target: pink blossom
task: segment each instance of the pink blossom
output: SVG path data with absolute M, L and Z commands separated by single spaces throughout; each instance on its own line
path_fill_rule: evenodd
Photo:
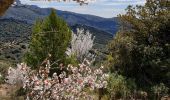
M 87 100 L 94 100 L 93 95 L 89 94 L 83 90 L 87 87 L 91 90 L 93 90 L 99 88 L 106 88 L 107 86 L 107 77 L 108 75 L 103 73 L 102 68 L 97 69 L 93 70 L 89 67 L 89 63 L 87 66 L 85 63 L 79 64 L 79 66 L 77 67 L 70 65 L 68 65 L 67 69 L 72 72 L 72 74 L 66 75 L 66 72 L 63 72 L 59 75 L 56 74 L 58 73 L 53 73 L 53 76 L 51 77 L 48 76 L 50 69 L 50 63 L 46 64 L 48 65 L 44 67 L 46 68 L 41 68 L 37 71 L 40 73 L 37 73 L 31 70 L 23 63 L 24 64 L 19 64 L 17 68 L 16 69 L 10 68 L 9 67 L 7 79 L 8 77 L 9 81 L 6 82 L 13 83 L 14 83 L 20 80 L 22 80 L 23 88 L 27 90 L 27 100 L 31 99 L 32 100 L 37 100 L 38 98 L 41 100 L 46 100 L 50 99 L 57 100 L 64 100 L 62 99 L 69 100 L 79 100 L 82 98 L 86 99 Z M 12 75 L 15 74 L 17 75 Z M 18 73 L 19 71 L 19 75 Z M 60 77 L 60 81 L 59 79 Z

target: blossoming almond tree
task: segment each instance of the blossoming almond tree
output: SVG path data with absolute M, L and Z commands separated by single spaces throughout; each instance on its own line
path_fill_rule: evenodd
M 9 67 L 8 72 L 8 76 L 5 78 L 7 79 L 6 82 L 10 84 L 20 84 L 26 81 L 25 76 L 27 76 L 29 71 L 30 71 L 30 68 L 28 67 L 27 66 L 25 63 L 20 63 L 22 64 L 17 64 L 17 68 L 15 68 Z
M 89 50 L 91 50 L 94 44 L 94 41 L 95 37 L 93 36 L 92 35 L 89 31 L 85 31 L 84 29 L 77 29 L 77 33 L 75 35 L 72 31 L 72 33 L 71 48 L 68 48 L 67 52 L 66 50 L 66 54 L 70 56 L 71 55 L 75 55 L 78 60 L 81 61 L 82 61 L 89 56 Z
M 67 73 L 63 71 L 60 75 L 56 75 L 58 74 L 54 72 L 52 77 L 49 77 L 51 63 L 50 65 L 49 61 L 48 61 L 45 67 L 40 67 L 38 71 L 31 71 L 27 65 L 23 63 L 22 64 L 18 64 L 18 66 L 16 69 L 10 68 L 8 74 L 6 83 L 14 84 L 19 81 L 22 82 L 23 86 L 27 93 L 26 99 L 29 100 L 77 100 L 83 99 L 84 100 L 94 100 L 94 95 L 90 94 L 84 90 L 86 89 L 90 89 L 90 91 L 91 91 L 95 90 L 93 89 L 106 88 L 107 84 L 107 82 L 108 74 L 103 73 L 102 68 L 103 70 L 103 66 L 98 69 L 91 69 L 89 66 L 89 61 L 85 60 L 84 60 L 82 64 L 81 64 L 77 67 L 70 65 L 67 66 L 68 73 Z

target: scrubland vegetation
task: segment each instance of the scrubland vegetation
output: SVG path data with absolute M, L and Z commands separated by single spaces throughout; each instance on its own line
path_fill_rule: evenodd
M 77 29 L 77 33 L 73 33 L 62 18 L 58 17 L 54 11 L 52 10 L 50 15 L 46 18 L 42 20 L 37 20 L 32 31 L 31 38 L 27 51 L 24 55 L 23 60 L 24 63 L 18 64 L 17 67 L 9 67 L 14 65 L 9 62 L 0 60 L 0 83 L 3 84 L 7 84 L 11 86 L 16 87 L 14 92 L 6 99 L 17 98 L 15 99 L 38 100 L 119 100 L 170 100 L 170 50 L 170 13 L 169 2 L 165 0 L 148 0 L 144 6 L 135 6 L 137 7 L 129 6 L 126 10 L 126 14 L 122 15 L 119 15 L 119 19 L 122 26 L 120 28 L 114 37 L 112 41 L 109 42 L 107 50 L 107 59 L 97 62 L 96 61 L 96 57 L 97 53 L 94 49 L 92 53 L 92 48 L 94 45 L 94 41 L 96 37 L 92 36 L 90 32 L 82 29 Z

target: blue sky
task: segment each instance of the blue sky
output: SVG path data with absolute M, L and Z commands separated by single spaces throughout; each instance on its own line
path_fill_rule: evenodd
M 129 5 L 137 5 L 135 4 L 141 5 L 145 5 L 143 4 L 147 1 L 143 0 L 97 0 L 93 2 L 92 2 L 87 5 L 80 6 L 80 5 L 74 2 L 57 2 L 57 0 L 53 0 L 49 2 L 48 0 L 22 0 L 20 1 L 24 4 L 34 5 L 38 5 L 40 7 L 46 8 L 50 7 L 55 8 L 60 10 L 76 12 L 76 13 L 87 14 L 95 15 L 107 18 L 115 17 L 119 14 L 121 14 L 125 13 L 124 9 Z

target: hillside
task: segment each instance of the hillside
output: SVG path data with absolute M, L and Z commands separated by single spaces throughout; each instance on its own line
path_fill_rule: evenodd
M 83 14 L 79 14 L 71 12 L 56 10 L 56 12 L 60 17 L 64 18 L 65 21 L 71 26 L 75 25 L 76 24 L 80 24 L 90 26 L 107 32 L 111 34 L 113 34 L 117 31 L 118 27 L 118 23 L 117 18 L 104 18 L 96 16 L 89 15 Z M 49 8 L 40 8 L 36 6 L 32 5 L 24 5 L 22 6 L 16 6 L 10 7 L 2 18 L 11 18 L 23 21 L 27 21 L 25 22 L 33 24 L 37 18 L 43 18 L 50 14 L 51 9 Z
M 0 59 L 9 59 L 13 61 L 20 61 L 22 57 L 25 50 L 26 49 L 30 39 L 31 31 L 32 26 L 36 19 L 40 19 L 44 18 L 50 14 L 51 10 L 51 8 L 42 8 L 32 5 L 24 5 L 20 6 L 13 6 L 8 9 L 4 16 L 0 17 L 0 43 L 1 47 L 0 52 Z M 79 14 L 71 12 L 56 10 L 56 13 L 66 21 L 73 31 L 75 31 L 77 27 L 78 28 L 82 28 L 86 30 L 89 30 L 96 38 L 95 37 L 95 42 L 94 49 L 98 49 L 99 52 L 106 53 L 106 48 L 105 50 L 106 45 L 112 38 L 115 33 L 118 29 L 118 19 L 116 18 L 104 18 L 96 16 L 83 14 Z
M 0 52 L 0 59 L 7 59 L 13 61 L 20 61 L 24 53 L 28 47 L 28 42 L 29 44 L 31 34 L 32 26 L 34 24 L 30 24 L 24 21 L 22 21 L 14 19 L 10 18 L 12 19 L 0 19 L 0 47 L 1 45 Z M 77 24 L 73 26 L 71 26 L 71 28 L 74 32 L 76 29 L 77 28 L 84 28 L 85 30 L 89 30 L 96 38 L 95 37 L 95 42 L 94 49 L 98 49 L 99 52 L 106 52 L 105 47 L 109 40 L 110 41 L 112 39 L 112 35 L 107 32 L 96 29 L 96 28 L 84 25 Z
M 13 61 L 17 61 L 21 60 L 21 58 L 24 52 L 29 41 L 29 38 L 31 34 L 31 27 L 32 27 L 31 25 L 21 21 L 10 19 L 1 19 L 0 22 L 0 59 L 7 59 Z
M 96 29 L 96 28 L 84 25 L 77 24 L 73 26 L 71 26 L 71 29 L 74 31 L 76 31 L 76 28 L 80 28 L 81 29 L 82 28 L 86 30 L 89 30 L 91 34 L 92 33 L 94 37 L 95 35 L 95 41 L 94 39 L 95 43 L 94 48 L 99 50 L 99 51 L 104 53 L 105 51 L 106 53 L 106 48 L 105 48 L 108 43 L 113 37 L 112 35 L 104 31 Z

